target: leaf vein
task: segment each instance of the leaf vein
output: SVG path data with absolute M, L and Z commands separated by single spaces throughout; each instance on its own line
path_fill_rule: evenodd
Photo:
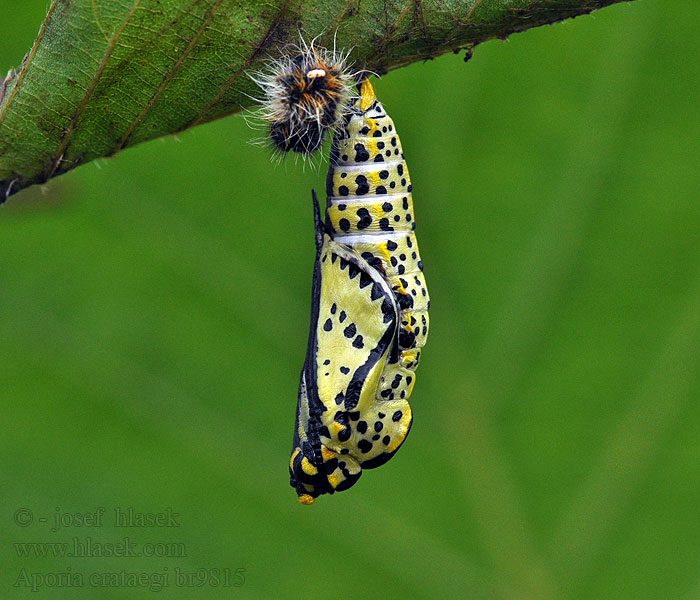
M 206 105 L 195 119 L 185 125 L 182 129 L 187 129 L 195 126 L 201 123 L 205 120 L 207 114 L 211 109 L 223 96 L 257 57 L 274 31 L 277 27 L 293 0 L 287 0 L 281 7 L 278 14 L 273 22 L 266 32 L 261 41 L 244 63 L 222 87 L 210 102 Z
M 140 5 L 141 0 L 135 0 L 135 1 L 122 23 L 110 40 L 108 46 L 97 70 L 92 78 L 91 82 L 78 107 L 49 165 L 46 177 L 48 179 L 54 175 L 61 162 L 64 155 L 72 134 L 79 119 L 83 113 L 102 75 L 123 31 L 126 27 Z
M 3 123 L 10 106 L 13 102 L 19 90 L 29 68 L 44 37 L 49 22 L 59 0 L 53 0 L 47 12 L 47 14 L 42 24 L 38 35 L 33 45 L 22 66 L 16 83 L 11 92 L 5 105 L 0 112 L 0 126 Z
M 166 88 L 180 69 L 191 52 L 201 38 L 220 5 L 222 0 L 216 0 L 205 17 L 203 18 L 202 23 L 173 67 L 163 80 L 146 105 L 139 114 L 133 121 L 114 149 L 109 154 L 113 154 L 122 149 L 137 127 L 143 120 Z

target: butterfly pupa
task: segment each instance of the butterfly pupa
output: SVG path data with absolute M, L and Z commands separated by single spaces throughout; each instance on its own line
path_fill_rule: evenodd
M 319 495 L 349 489 L 360 477 L 363 469 L 376 468 L 389 460 L 403 443 L 412 425 L 412 412 L 408 401 L 415 383 L 415 373 L 428 332 L 428 310 L 430 303 L 417 244 L 411 185 L 401 145 L 392 121 L 379 102 L 369 81 L 365 79 L 342 125 L 335 133 L 326 185 L 327 197 L 325 222 L 321 220 L 319 206 L 314 192 L 316 255 L 313 278 L 311 321 L 306 358 L 300 380 L 293 449 L 290 461 L 290 482 L 302 504 L 312 504 Z

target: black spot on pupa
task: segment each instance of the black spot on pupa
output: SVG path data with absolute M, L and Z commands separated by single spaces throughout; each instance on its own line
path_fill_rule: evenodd
M 369 185 L 366 176 L 362 175 L 358 175 L 355 180 L 357 186 L 356 193 L 358 195 L 366 195 L 369 191 Z
M 382 431 L 383 427 L 383 423 L 380 421 L 376 421 L 374 424 L 374 429 L 377 433 L 378 432 Z
M 396 422 L 400 421 L 403 415 L 402 411 L 398 410 L 392 416 L 392 421 Z
M 362 434 L 364 434 L 367 430 L 368 426 L 366 422 L 367 421 L 361 420 L 363 421 L 359 421 L 356 427 L 358 432 Z
M 358 447 L 361 451 L 364 455 L 365 454 L 371 451 L 372 447 L 372 443 L 367 440 L 363 439 L 358 442 Z
M 385 298 L 383 302 L 381 307 L 384 317 L 383 319 L 384 323 L 390 322 L 394 317 L 394 311 L 393 306 L 389 300 Z
M 413 307 L 413 299 L 409 296 L 405 294 L 399 294 L 397 297 L 397 302 L 401 310 L 409 309 Z
M 352 344 L 352 346 L 358 349 L 362 349 L 364 346 L 363 339 L 362 335 L 358 335 L 355 339 Z
M 382 272 L 383 270 L 382 264 L 380 258 L 376 257 L 370 252 L 363 252 L 361 255 L 368 263 L 373 268 Z
M 403 329 L 399 334 L 399 345 L 403 348 L 411 348 L 415 346 L 415 334 L 412 332 L 403 331 Z
M 356 327 L 354 323 L 349 324 L 344 330 L 344 334 L 346 338 L 351 338 L 355 336 L 356 334 Z
M 391 251 L 395 250 L 399 247 L 398 246 L 394 241 L 389 240 L 386 244 L 388 250 Z
M 355 162 L 365 162 L 369 160 L 370 156 L 363 144 L 359 143 L 354 145 L 355 153 Z
M 328 318 L 325 322 L 323 327 L 324 331 L 329 332 L 332 330 L 332 322 L 330 318 Z
M 338 192 L 340 196 L 348 196 L 349 192 L 349 188 L 347 186 L 343 185 L 342 185 L 338 188 Z
M 337 468 L 338 464 L 338 458 L 331 458 L 323 463 L 321 469 L 327 474 L 331 473 Z
M 348 219 L 344 218 L 341 218 L 339 222 L 339 226 L 343 231 L 348 232 L 350 229 L 350 223 Z
M 379 222 L 380 228 L 381 230 L 386 231 L 393 231 L 394 229 L 389 224 L 389 220 L 386 218 L 381 218 Z
M 350 369 L 344 366 L 341 366 L 340 369 L 341 373 L 346 374 L 348 374 L 350 371 Z
M 357 215 L 359 218 L 358 226 L 357 224 L 358 229 L 366 229 L 372 223 L 372 219 L 367 208 L 361 208 L 357 211 Z

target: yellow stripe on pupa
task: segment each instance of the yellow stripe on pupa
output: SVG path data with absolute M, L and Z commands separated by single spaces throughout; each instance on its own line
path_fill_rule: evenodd
M 364 79 L 361 85 L 360 109 L 365 113 L 372 105 L 377 98 L 374 90 L 371 84 L 368 79 Z

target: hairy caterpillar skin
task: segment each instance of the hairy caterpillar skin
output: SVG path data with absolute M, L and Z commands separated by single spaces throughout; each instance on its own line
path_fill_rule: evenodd
M 313 41 L 308 45 L 302 40 L 300 45 L 294 47 L 294 53 L 270 62 L 270 71 L 251 77 L 265 93 L 258 114 L 267 125 L 270 139 L 277 150 L 284 154 L 291 151 L 305 155 L 310 155 L 320 148 L 327 132 L 335 129 L 342 120 L 351 94 L 351 85 L 355 75 L 348 72 L 347 55 L 315 46 Z
M 317 252 L 313 280 L 311 325 L 307 354 L 300 383 L 293 451 L 290 461 L 290 482 L 302 504 L 312 504 L 318 495 L 349 489 L 365 469 L 378 467 L 390 459 L 405 440 L 412 424 L 412 412 L 408 400 L 415 384 L 415 372 L 427 337 L 429 301 L 415 234 L 410 179 L 392 120 L 386 115 L 368 80 L 362 81 L 360 97 L 351 105 L 351 112 L 334 138 L 327 181 L 327 203 L 325 224 L 321 222 L 318 205 L 314 192 Z

